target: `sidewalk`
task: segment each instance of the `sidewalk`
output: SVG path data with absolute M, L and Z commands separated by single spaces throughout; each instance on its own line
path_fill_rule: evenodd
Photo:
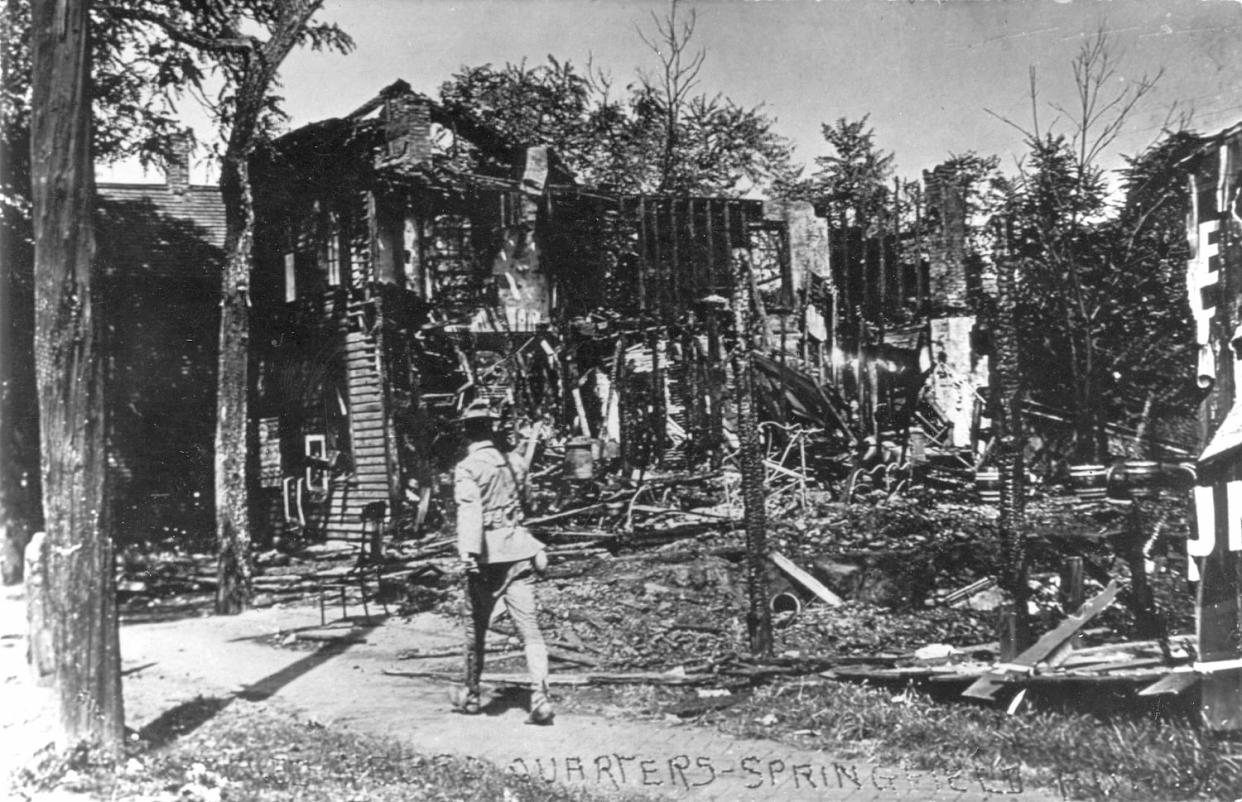
M 325 724 L 398 739 L 425 754 L 472 756 L 506 769 L 597 791 L 624 790 L 662 799 L 719 800 L 956 800 L 964 802 L 993 799 L 1028 800 L 1056 798 L 1026 790 L 1002 775 L 962 776 L 915 772 L 796 749 L 771 741 L 732 738 L 709 729 L 651 721 L 625 721 L 560 712 L 553 727 L 528 726 L 521 706 L 467 718 L 449 710 L 444 682 L 383 675 L 383 670 L 412 668 L 394 658 L 399 650 L 436 648 L 460 643 L 458 630 L 446 619 L 425 614 L 407 622 L 391 620 L 365 632 L 363 643 L 329 642 L 312 651 L 271 646 L 273 634 L 320 627 L 317 607 L 258 609 L 236 617 L 197 617 L 162 623 L 124 625 L 121 635 L 127 724 L 137 730 L 179 705 L 203 697 L 271 700 Z M 8 728 L 12 715 L 30 716 L 29 700 L 16 706 L 11 698 L 20 683 L 12 678 L 12 610 L 0 632 L 5 638 L 3 725 Z M 419 660 L 417 669 L 457 668 L 457 661 Z

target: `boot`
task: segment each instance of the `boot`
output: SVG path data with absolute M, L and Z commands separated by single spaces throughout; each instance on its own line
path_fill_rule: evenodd
M 538 725 L 552 725 L 555 715 L 548 693 L 546 684 L 532 692 L 530 713 L 526 723 Z
M 480 695 L 477 689 L 469 689 L 464 686 L 455 686 L 449 690 L 449 699 L 454 711 L 467 715 L 476 715 L 481 712 Z

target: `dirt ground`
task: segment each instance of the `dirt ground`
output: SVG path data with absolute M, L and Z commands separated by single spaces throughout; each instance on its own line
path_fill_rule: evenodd
M 274 705 L 303 717 L 309 726 L 352 729 L 405 742 L 422 753 L 470 756 L 505 768 L 597 792 L 637 792 L 665 799 L 993 799 L 1039 799 L 1052 797 L 1015 786 L 1003 776 L 953 777 L 834 755 L 755 738 L 737 738 L 667 718 L 637 721 L 616 715 L 578 713 L 563 707 L 552 728 L 525 724 L 524 695 L 494 688 L 484 716 L 469 719 L 453 713 L 446 702 L 447 683 L 436 679 L 391 675 L 392 671 L 456 670 L 458 658 L 414 660 L 399 659 L 414 649 L 433 652 L 461 642 L 454 620 L 433 613 L 381 622 L 337 621 L 321 627 L 317 604 L 268 607 L 233 617 L 192 615 L 171 620 L 125 624 L 121 629 L 127 724 L 150 741 L 178 737 L 236 700 Z M 21 591 L 9 589 L 0 604 L 4 686 L 3 743 L 7 774 L 47 740 L 50 706 L 46 690 L 31 690 L 23 658 Z

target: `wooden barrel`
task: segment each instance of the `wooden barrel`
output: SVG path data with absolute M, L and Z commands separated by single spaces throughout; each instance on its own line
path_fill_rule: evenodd
M 927 440 L 926 434 L 920 429 L 910 429 L 908 443 L 908 459 L 910 463 L 918 465 L 924 464 L 928 461 L 926 452 Z
M 999 503 L 1001 491 L 1001 479 L 999 469 L 982 469 L 975 472 L 975 485 L 976 491 L 982 501 L 986 503 Z
M 1108 493 L 1108 467 L 1098 464 L 1072 465 L 1069 470 L 1071 487 L 1078 498 L 1086 500 L 1103 499 Z
M 595 462 L 595 442 L 589 438 L 581 437 L 569 440 L 565 446 L 564 474 L 566 479 L 587 480 L 594 478 Z
M 1145 460 L 1128 460 L 1123 463 L 1124 484 L 1131 498 L 1152 498 L 1158 496 L 1161 471 L 1160 462 Z
M 606 462 L 610 462 L 620 457 L 620 446 L 617 441 L 609 439 L 601 442 L 599 454 L 600 458 Z

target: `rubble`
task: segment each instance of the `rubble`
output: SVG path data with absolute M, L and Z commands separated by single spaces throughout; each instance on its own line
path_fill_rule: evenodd
M 548 546 L 551 565 L 539 587 L 541 624 L 548 637 L 556 682 L 579 684 L 637 683 L 738 688 L 782 677 L 816 674 L 839 679 L 946 681 L 984 676 L 1000 657 L 998 610 L 988 600 L 1000 574 L 995 508 L 979 502 L 971 488 L 924 480 L 882 492 L 860 492 L 860 476 L 816 456 L 816 450 L 834 447 L 817 428 L 767 423 L 768 587 L 776 605 L 773 655 L 753 657 L 746 648 L 748 606 L 738 476 L 727 449 L 719 470 L 647 469 L 626 474 L 605 459 L 591 480 L 571 479 L 564 465 L 566 447 L 579 431 L 563 429 L 536 460 L 528 493 L 528 525 Z M 362 542 L 338 539 L 260 554 L 254 588 L 274 602 L 339 595 L 343 614 L 434 610 L 457 617 L 464 605 L 456 577 L 451 511 L 445 511 L 437 530 L 385 541 L 381 555 L 371 556 Z M 1132 536 L 1127 510 L 1105 499 L 1088 501 L 1047 486 L 1027 503 L 1035 617 L 1044 630 L 1067 616 L 1058 576 L 1066 555 L 1080 555 L 1089 588 L 1128 576 L 1122 541 Z M 137 612 L 145 595 L 212 588 L 207 556 L 161 559 L 127 554 L 128 613 Z M 1169 548 L 1185 534 L 1185 512 L 1179 499 L 1161 499 L 1151 519 L 1158 522 L 1143 552 L 1157 565 L 1158 600 L 1174 626 L 1188 618 L 1185 601 L 1167 590 L 1179 549 Z M 517 635 L 502 617 L 488 658 L 496 682 L 517 682 L 504 668 L 521 655 Z M 1100 615 L 1118 631 L 1129 630 L 1128 610 L 1116 606 Z M 432 653 L 403 654 L 404 661 L 447 659 L 461 652 L 455 647 Z M 1129 665 L 1123 649 L 1106 662 L 1156 672 L 1168 662 Z M 1075 657 L 1064 668 L 1081 677 L 1090 665 Z M 693 715 L 716 704 L 704 702 L 673 714 Z M 402 675 L 441 676 L 444 672 L 392 669 Z M 1112 665 L 1098 675 L 1120 676 Z

